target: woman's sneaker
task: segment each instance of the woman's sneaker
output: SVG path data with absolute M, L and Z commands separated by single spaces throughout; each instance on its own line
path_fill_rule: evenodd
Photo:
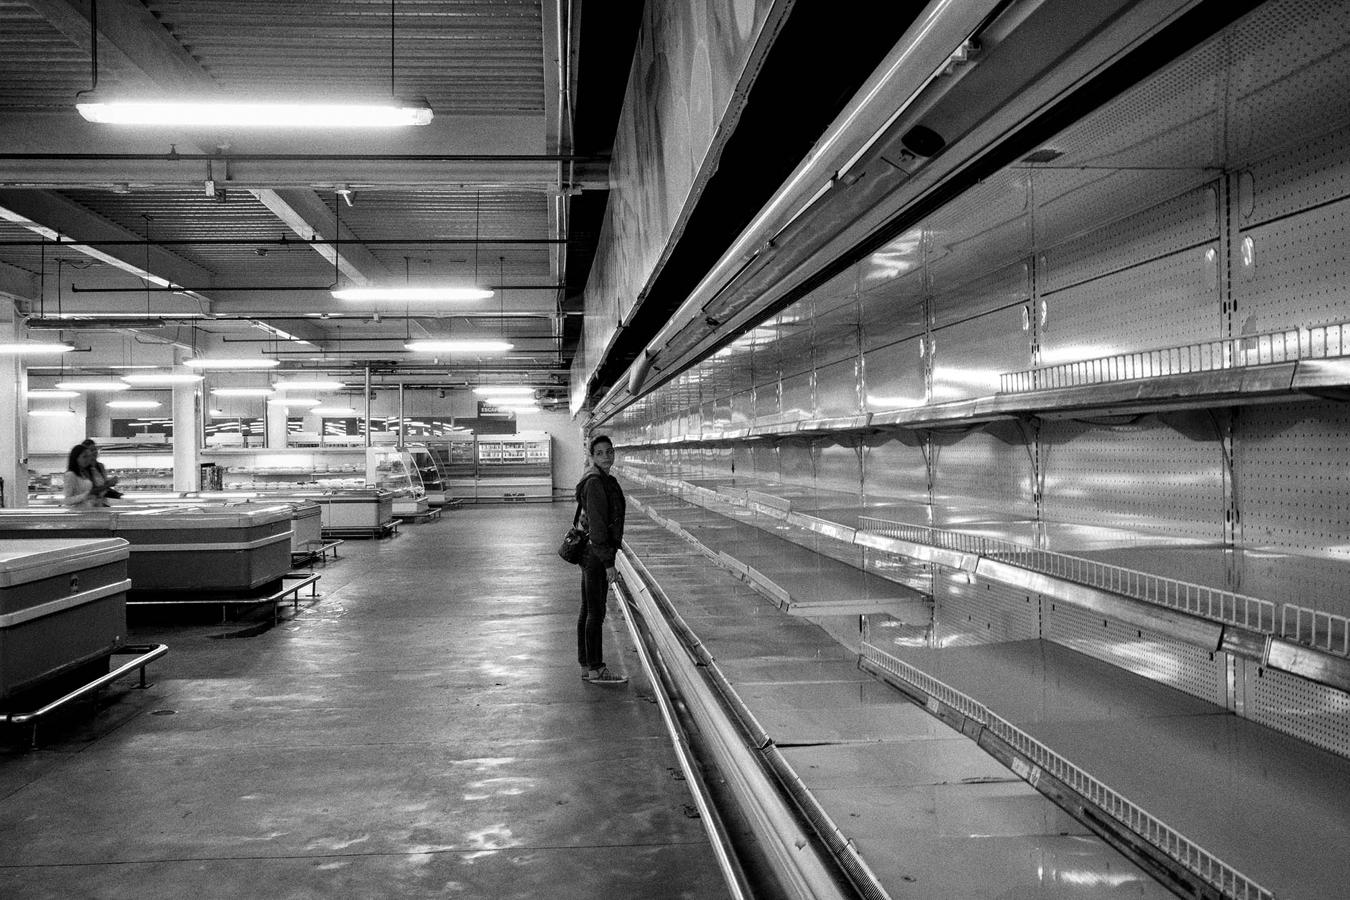
M 591 671 L 587 679 L 590 683 L 597 684 L 620 684 L 627 683 L 628 679 L 627 677 L 613 672 L 606 667 Z

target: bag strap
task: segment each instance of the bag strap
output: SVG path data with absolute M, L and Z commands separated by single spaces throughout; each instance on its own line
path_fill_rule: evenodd
M 579 522 L 582 509 L 582 499 L 578 498 L 572 526 L 576 527 Z M 585 476 L 579 484 L 578 489 L 579 494 L 584 493 L 585 486 L 590 479 L 595 477 L 593 473 Z

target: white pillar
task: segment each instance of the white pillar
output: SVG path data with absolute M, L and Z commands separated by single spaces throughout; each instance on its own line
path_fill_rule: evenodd
M 173 384 L 172 400 L 174 433 L 173 452 L 174 491 L 200 491 L 199 445 L 202 433 L 202 413 L 199 400 L 199 383 Z M 187 368 L 177 367 L 176 372 L 190 372 Z
M 22 356 L 0 356 L 0 476 L 3 480 L 3 506 L 8 507 L 27 507 L 27 475 L 26 406 L 27 380 L 26 365 Z M 0 342 L 11 342 L 23 339 L 25 330 L 16 322 L 12 305 L 4 301 L 0 316 L 5 316 L 5 321 L 0 321 Z
M 266 436 L 266 444 L 269 449 L 281 449 L 287 447 L 288 437 L 287 421 L 288 409 L 284 406 L 268 402 L 265 406 Z

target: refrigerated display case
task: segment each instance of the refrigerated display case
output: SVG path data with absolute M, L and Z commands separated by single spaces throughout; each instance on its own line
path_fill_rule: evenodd
M 430 508 L 420 473 L 411 453 L 403 447 L 391 446 L 387 447 L 371 447 L 366 449 L 366 486 L 393 494 L 393 515 L 414 517 L 426 515 Z
M 451 495 L 465 502 L 544 502 L 552 500 L 552 473 L 551 436 L 545 432 L 524 432 L 511 435 L 479 435 L 468 433 L 440 441 L 428 442 L 427 447 L 440 463 Z
M 440 466 L 427 445 L 409 444 L 406 448 L 423 484 L 428 504 L 433 507 L 444 507 L 453 495 L 447 488 Z

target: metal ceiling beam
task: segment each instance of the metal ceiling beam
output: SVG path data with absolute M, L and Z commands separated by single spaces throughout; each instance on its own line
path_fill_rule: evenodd
M 335 264 L 354 285 L 361 286 L 390 277 L 389 271 L 359 240 L 346 225 L 339 223 L 324 201 L 313 190 L 252 190 L 252 194 L 295 233 L 311 245 L 330 265 Z M 317 241 L 317 237 L 337 239 L 338 243 Z
M 175 254 L 153 245 L 147 246 L 143 235 L 138 235 L 95 214 L 84 207 L 60 195 L 51 192 L 0 188 L 0 207 L 13 211 L 40 225 L 65 235 L 76 233 L 89 240 L 110 242 L 102 252 L 130 266 L 146 270 L 172 282 L 197 284 L 209 282 L 212 273 Z

